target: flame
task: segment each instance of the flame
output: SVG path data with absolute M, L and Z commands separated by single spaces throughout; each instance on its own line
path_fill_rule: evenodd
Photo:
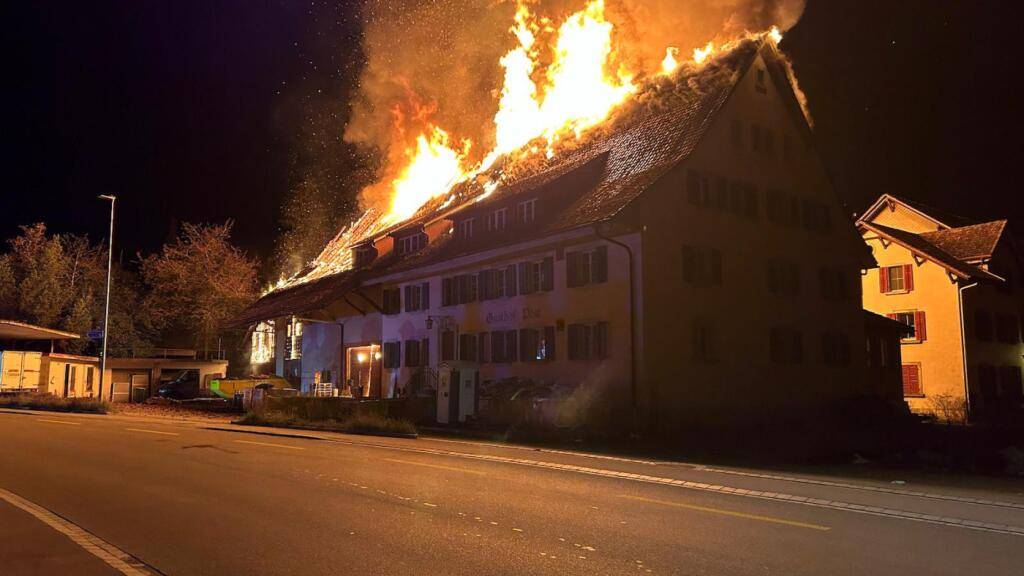
M 696 48 L 693 52 L 693 61 L 698 64 L 703 64 L 714 51 L 714 43 L 710 41 L 702 48 Z
M 577 138 L 586 130 L 604 121 L 615 107 L 636 91 L 631 74 L 622 68 L 610 73 L 615 57 L 612 40 L 613 26 L 604 16 L 604 0 L 592 0 L 581 10 L 571 15 L 555 30 L 543 19 L 536 18 L 523 0 L 517 6 L 514 25 L 509 29 L 518 44 L 499 60 L 505 72 L 498 111 L 495 116 L 495 146 L 477 166 L 467 169 L 465 165 L 468 143 L 461 152 L 450 146 L 448 136 L 441 128 L 431 127 L 429 134 L 418 136 L 416 148 L 408 152 L 409 164 L 393 182 L 393 198 L 389 221 L 400 221 L 410 217 L 427 201 L 445 194 L 456 184 L 487 170 L 499 156 L 522 150 L 538 138 L 546 141 L 544 151 L 551 157 L 555 143 L 567 137 Z M 541 87 L 533 80 L 542 54 L 537 42 L 539 33 L 557 33 L 554 43 L 551 47 L 551 62 L 545 69 Z
M 782 40 L 783 36 L 777 25 L 773 25 L 768 32 L 768 36 L 775 44 L 779 44 Z
M 666 54 L 661 63 L 661 67 L 663 75 L 669 75 L 675 71 L 678 68 L 679 64 L 677 57 L 679 53 L 679 48 L 672 46 L 666 47 Z
M 434 125 L 428 134 L 422 134 L 417 137 L 415 149 L 406 151 L 410 161 L 408 165 L 393 182 L 393 194 L 391 210 L 388 218 L 393 221 L 401 221 L 410 217 L 424 204 L 431 199 L 442 195 L 468 176 L 461 166 L 471 144 L 467 139 L 464 143 L 462 152 L 450 147 L 448 133 Z

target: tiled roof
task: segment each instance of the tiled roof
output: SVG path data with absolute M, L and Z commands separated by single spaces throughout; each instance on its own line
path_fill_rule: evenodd
M 962 261 L 975 261 L 991 257 L 1006 228 L 1007 220 L 999 220 L 985 223 L 920 234 L 922 238 Z
M 432 199 L 411 218 L 386 230 L 375 230 L 374 238 L 404 227 L 421 224 L 481 205 L 553 187 L 553 183 L 585 173 L 587 188 L 545 220 L 534 232 L 538 235 L 585 226 L 614 216 L 693 151 L 730 95 L 736 83 L 763 47 L 775 50 L 761 39 L 750 39 L 701 66 L 686 64 L 674 77 L 661 79 L 606 126 L 591 133 L 574 149 L 561 150 L 551 159 L 541 157 L 499 161 L 488 175 L 490 179 L 500 178 L 501 184 L 489 195 L 479 179 L 461 183 L 448 198 Z M 342 272 L 264 296 L 240 317 L 238 324 L 314 309 L 340 296 L 353 274 Z M 359 273 L 361 277 L 377 275 L 422 265 L 473 250 L 464 244 L 450 241 L 449 235 L 443 235 L 418 253 L 401 258 L 391 256 L 377 260 Z M 527 239 L 517 235 L 515 242 Z
M 928 240 L 925 236 L 935 233 L 917 234 L 873 223 L 862 222 L 860 225 L 904 246 L 917 254 L 933 261 L 964 278 L 980 278 L 999 281 L 998 277 L 972 264 L 968 263 Z

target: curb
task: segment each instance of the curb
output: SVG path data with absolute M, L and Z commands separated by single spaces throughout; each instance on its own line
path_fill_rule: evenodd
M 256 430 L 235 428 L 202 426 L 203 429 L 212 430 L 272 436 L 316 440 L 331 441 L 334 439 L 328 437 L 298 434 L 294 434 L 283 432 Z M 312 432 L 324 432 L 336 434 L 367 436 L 399 438 L 400 439 L 417 439 L 419 434 L 377 433 L 370 433 L 366 432 L 325 430 L 313 428 L 294 427 L 296 428 L 283 428 L 285 429 L 304 430 Z M 265 428 L 272 428 L 281 429 L 277 427 L 261 425 L 246 425 L 249 426 L 257 426 Z

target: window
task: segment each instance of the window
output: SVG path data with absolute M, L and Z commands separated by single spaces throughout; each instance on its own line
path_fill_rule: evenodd
M 505 331 L 494 331 L 490 333 L 491 337 L 491 341 L 490 354 L 492 362 L 499 363 L 514 362 L 517 357 L 517 330 L 507 330 Z
M 800 221 L 800 202 L 799 198 L 792 196 L 781 190 L 775 189 L 767 190 L 767 213 L 769 222 L 780 226 L 789 227 L 798 225 Z
M 896 320 L 906 325 L 911 329 L 910 333 L 902 338 L 902 342 L 922 342 L 926 340 L 925 311 L 905 311 L 903 312 L 898 312 L 888 315 L 889 318 Z
M 769 340 L 769 348 L 770 358 L 772 362 L 780 364 L 798 364 L 803 362 L 803 346 L 802 333 L 794 327 L 780 326 L 775 326 L 770 329 Z
M 567 287 L 577 287 L 592 284 L 603 283 L 607 281 L 607 246 L 600 246 L 593 250 L 569 252 L 566 254 L 567 282 Z
M 294 318 L 292 318 L 287 327 L 286 333 L 287 337 L 285 344 L 285 358 L 291 360 L 300 359 L 302 354 L 302 339 L 303 327 L 302 323 Z
M 394 315 L 401 312 L 401 292 L 400 288 L 396 287 L 394 288 L 385 288 L 382 292 L 382 312 L 386 315 Z
M 428 310 L 430 306 L 429 292 L 429 283 L 423 281 L 423 283 L 408 285 L 404 287 L 405 295 L 405 311 L 410 312 Z
M 471 240 L 474 234 L 475 218 L 468 218 L 460 221 L 457 226 L 457 236 L 462 240 Z
M 769 292 L 778 296 L 795 297 L 799 295 L 801 282 L 801 273 L 799 265 L 793 262 L 785 260 L 770 260 L 767 265 L 767 276 Z
M 250 360 L 251 364 L 261 364 L 269 362 L 274 359 L 275 349 L 275 326 L 273 321 L 266 321 L 258 324 L 252 334 Z
M 459 337 L 458 356 L 460 361 L 476 362 L 478 358 L 478 351 L 477 334 L 460 334 Z
M 451 361 L 455 359 L 455 332 L 451 330 L 441 331 L 440 342 L 441 349 L 440 350 L 440 360 L 443 362 Z
M 555 326 L 534 329 L 530 328 L 519 329 L 519 357 L 522 362 L 553 360 L 555 359 Z
M 603 322 L 588 324 L 569 324 L 567 328 L 568 334 L 568 356 L 570 360 L 577 361 L 600 360 L 608 357 L 608 322 Z
M 489 333 L 484 332 L 477 335 L 477 361 L 480 363 L 484 363 L 489 362 Z
M 716 350 L 714 334 L 712 327 L 706 320 L 695 320 L 691 328 L 691 338 L 692 358 L 695 362 L 702 363 L 710 363 L 716 361 Z
M 384 368 L 391 369 L 395 369 L 400 367 L 401 355 L 401 342 L 384 342 L 382 348 L 382 364 Z
M 429 339 L 425 339 L 419 340 L 413 339 L 404 341 L 404 345 L 405 367 L 421 367 L 429 364 Z
M 919 397 L 924 395 L 921 379 L 921 364 L 902 364 L 902 371 L 903 393 L 905 397 Z
M 1003 393 L 1011 403 L 1019 405 L 1024 399 L 1024 386 L 1022 386 L 1022 370 L 1020 366 L 1003 366 L 1000 370 L 999 380 Z
M 699 285 L 710 285 L 719 286 L 723 284 L 723 267 L 721 251 L 715 248 L 684 246 L 682 248 L 682 278 L 684 283 Z
M 1020 340 L 1019 325 L 1017 317 L 1012 314 L 998 314 L 997 321 L 996 331 L 999 342 L 1011 344 L 1017 344 Z
M 831 230 L 831 218 L 828 206 L 822 203 L 807 199 L 801 200 L 801 207 L 803 227 L 809 231 L 826 233 Z
M 705 207 L 709 205 L 710 201 L 710 177 L 696 170 L 690 169 L 687 174 L 687 194 L 688 202 L 693 205 Z
M 819 270 L 819 287 L 822 298 L 828 301 L 846 301 L 850 295 L 847 278 L 843 271 L 838 269 L 823 268 Z
M 554 288 L 554 277 L 553 258 L 547 257 L 540 261 L 520 262 L 518 268 L 519 294 L 531 294 L 540 291 L 552 291 Z
M 979 309 L 975 311 L 974 319 L 975 327 L 975 335 L 978 340 L 988 342 L 993 339 L 993 324 L 992 315 L 986 310 Z
M 353 248 L 353 268 L 360 268 L 368 265 L 375 260 L 378 254 L 377 250 L 371 241 L 367 243 Z
M 756 91 L 761 94 L 767 94 L 767 73 L 764 68 L 758 67 L 756 71 L 755 86 Z
M 734 147 L 741 148 L 743 145 L 743 127 L 742 122 L 738 119 L 733 119 L 731 125 L 731 141 Z
M 87 395 L 91 395 L 93 391 L 94 371 L 95 371 L 94 367 L 90 366 L 86 367 L 85 376 L 85 391 Z M 1018 371 L 1018 377 L 1019 375 L 1019 369 Z
M 477 301 L 479 296 L 479 278 L 477 273 L 470 273 L 442 279 L 442 306 L 448 306 L 465 304 Z
M 521 225 L 530 224 L 535 220 L 536 204 L 536 198 L 517 203 L 516 208 L 516 222 Z
M 759 212 L 757 191 L 753 185 L 745 182 L 742 186 L 743 198 L 743 215 L 749 219 L 757 219 Z
M 849 338 L 847 334 L 839 332 L 826 332 L 822 334 L 822 354 L 824 363 L 829 366 L 849 366 L 851 359 Z M 868 364 L 870 367 L 870 347 L 869 345 L 868 356 L 869 361 Z
M 908 264 L 907 265 L 891 266 L 880 268 L 879 272 L 880 282 L 880 291 L 883 293 L 898 293 L 909 292 L 913 290 L 913 269 L 912 265 Z
M 516 268 L 513 264 L 504 268 L 484 270 L 478 273 L 478 289 L 480 301 L 490 300 L 514 296 L 516 291 L 515 286 Z
M 500 232 L 507 229 L 507 220 L 508 208 L 500 208 L 486 215 L 485 222 L 487 232 Z
M 413 253 L 425 247 L 427 243 L 427 235 L 424 233 L 417 233 L 402 237 L 397 240 L 397 252 L 401 255 Z

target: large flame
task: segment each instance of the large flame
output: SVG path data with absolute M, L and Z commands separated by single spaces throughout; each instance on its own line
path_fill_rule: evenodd
M 499 61 L 505 71 L 498 111 L 495 116 L 495 145 L 479 165 L 467 167 L 465 162 L 468 143 L 459 151 L 450 144 L 448 135 L 438 127 L 431 127 L 430 132 L 417 138 L 416 146 L 408 152 L 409 164 L 393 182 L 393 197 L 389 221 L 401 221 L 411 216 L 427 201 L 444 195 L 456 184 L 489 168 L 498 157 L 518 151 L 539 140 L 548 155 L 552 155 L 555 142 L 568 137 L 577 138 L 586 130 L 604 121 L 615 107 L 636 90 L 631 74 L 620 68 L 613 70 L 615 57 L 612 40 L 613 26 L 604 16 L 604 0 L 590 0 L 583 9 L 569 16 L 556 31 L 542 25 L 522 0 L 517 7 L 514 26 L 509 30 L 518 44 Z M 543 55 L 537 42 L 539 34 L 555 32 L 555 40 L 550 46 L 552 62 L 546 67 L 540 87 L 533 78 Z

